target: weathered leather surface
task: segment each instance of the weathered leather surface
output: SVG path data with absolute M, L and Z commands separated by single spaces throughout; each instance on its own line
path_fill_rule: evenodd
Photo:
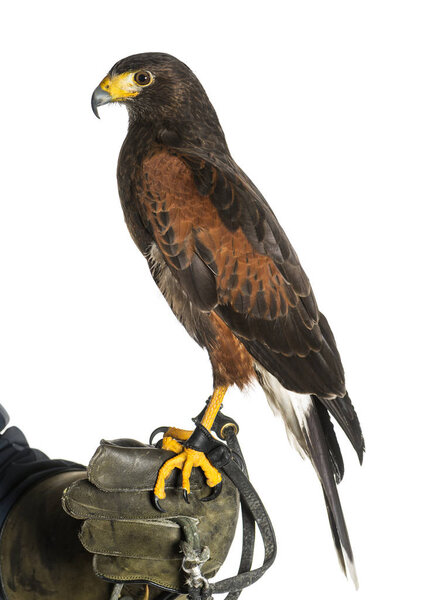
M 63 504 L 66 511 L 73 517 L 84 521 L 80 534 L 81 543 L 89 552 L 94 554 L 94 568 L 97 575 L 114 581 L 148 581 L 165 588 L 180 591 L 184 591 L 184 578 L 180 568 L 183 556 L 180 552 L 181 529 L 171 520 L 178 516 L 188 516 L 197 519 L 201 544 L 209 546 L 212 557 L 204 566 L 203 573 L 208 577 L 213 577 L 225 559 L 234 536 L 238 513 L 238 493 L 233 484 L 225 477 L 223 491 L 216 500 L 204 503 L 199 499 L 210 494 L 199 468 L 192 471 L 190 505 L 184 501 L 181 489 L 173 487 L 178 481 L 168 482 L 167 497 L 162 503 L 165 513 L 161 513 L 152 506 L 151 496 L 159 467 L 173 454 L 164 450 L 146 446 L 127 440 L 119 440 L 115 442 L 102 442 L 91 461 L 88 470 L 88 478 L 72 483 L 64 493 Z
M 12 509 L 7 518 L 0 541 L 0 561 L 3 586 L 8 600 L 109 600 L 111 586 L 96 577 L 93 570 L 91 557 L 80 544 L 78 538 L 79 524 L 64 513 L 61 506 L 61 497 L 64 489 L 77 479 L 87 476 L 85 472 L 66 472 L 54 476 L 40 482 L 28 490 Z
M 132 440 L 118 440 L 119 443 L 103 440 L 88 465 L 88 479 L 101 490 L 108 491 L 151 491 L 159 470 L 165 460 L 174 456 L 174 453 L 151 446 L 144 445 Z M 202 473 L 198 468 L 192 482 L 194 489 L 200 489 L 204 484 Z M 177 469 L 166 483 L 166 489 L 172 489 L 177 487 L 179 471 Z M 133 446 L 123 446 L 122 443 L 133 443 Z

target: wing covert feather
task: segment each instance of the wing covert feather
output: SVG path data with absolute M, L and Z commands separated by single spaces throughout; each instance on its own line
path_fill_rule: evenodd
M 143 220 L 149 224 L 152 234 L 164 257 L 191 300 L 203 311 L 214 310 L 243 342 L 250 353 L 271 371 L 273 363 L 286 372 L 289 389 L 314 393 L 325 397 L 345 395 L 344 373 L 330 328 L 321 328 L 319 311 L 308 279 L 300 264 L 295 252 L 269 206 L 254 186 L 231 160 L 228 164 L 188 153 L 168 152 L 164 150 L 145 160 L 142 173 L 143 189 L 140 208 Z M 268 360 L 263 358 L 273 353 L 277 356 Z

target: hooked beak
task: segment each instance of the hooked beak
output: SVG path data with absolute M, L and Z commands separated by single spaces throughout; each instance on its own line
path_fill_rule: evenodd
M 97 118 L 100 118 L 98 111 L 98 107 L 113 101 L 113 99 L 110 93 L 102 89 L 100 85 L 94 90 L 91 100 L 91 106 L 94 113 Z

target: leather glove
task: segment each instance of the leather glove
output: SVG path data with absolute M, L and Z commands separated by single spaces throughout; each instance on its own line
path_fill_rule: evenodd
M 167 497 L 162 503 L 166 513 L 161 513 L 152 505 L 152 492 L 160 466 L 175 454 L 131 440 L 117 440 L 113 442 L 102 441 L 90 462 L 88 469 L 88 478 L 72 483 L 65 491 L 63 497 L 63 507 L 68 514 L 83 521 L 80 533 L 80 540 L 86 550 L 94 556 L 93 565 L 96 575 L 106 580 L 115 582 L 140 583 L 139 587 L 127 586 L 125 593 L 133 597 L 144 598 L 145 587 L 143 583 L 151 584 L 151 600 L 157 593 L 152 586 L 181 593 L 186 592 L 185 575 L 181 570 L 183 556 L 180 552 L 180 543 L 183 538 L 182 530 L 175 517 L 189 517 L 195 520 L 202 546 L 209 546 L 210 558 L 202 567 L 203 576 L 210 578 L 215 574 L 225 559 L 234 535 L 238 514 L 238 492 L 226 476 L 222 492 L 214 501 L 204 503 L 199 500 L 210 493 L 200 469 L 193 469 L 191 480 L 191 492 L 188 505 L 184 500 L 178 484 L 179 471 L 175 470 L 166 485 Z

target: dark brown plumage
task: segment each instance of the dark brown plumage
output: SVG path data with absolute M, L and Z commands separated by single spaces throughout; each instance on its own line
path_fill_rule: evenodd
M 129 57 L 116 64 L 98 89 L 95 106 L 112 100 L 126 103 L 130 119 L 129 130 L 120 154 L 118 166 L 118 185 L 126 222 L 134 241 L 149 261 L 151 273 L 178 319 L 197 342 L 207 349 L 212 363 L 215 386 L 236 384 L 241 388 L 256 375 L 271 403 L 283 416 L 289 435 L 301 450 L 310 457 L 322 483 L 335 543 L 344 567 L 343 551 L 351 571 L 353 558 L 335 484 L 343 475 L 343 463 L 329 413 L 340 423 L 362 461 L 364 444 L 358 420 L 346 391 L 343 368 L 333 335 L 326 319 L 319 311 L 308 279 L 289 241 L 263 196 L 232 159 L 215 112 L 196 76 L 182 63 L 169 55 L 153 53 Z M 149 84 L 140 90 L 135 82 L 135 73 L 143 73 Z M 303 396 L 290 396 L 287 390 Z

